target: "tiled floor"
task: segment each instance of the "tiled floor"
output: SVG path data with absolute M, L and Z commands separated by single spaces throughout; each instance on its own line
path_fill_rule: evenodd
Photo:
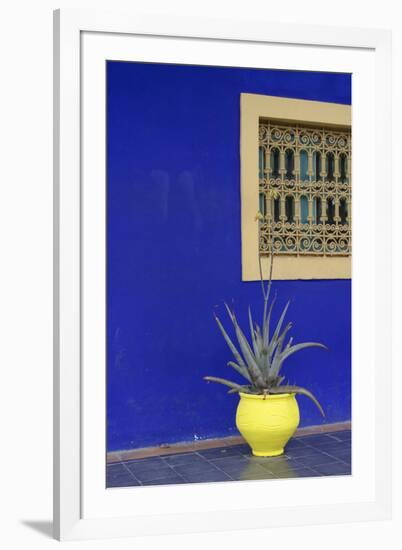
M 316 434 L 293 438 L 286 447 L 284 456 L 272 458 L 253 457 L 247 444 L 202 450 L 193 452 L 133 460 L 107 465 L 107 488 L 118 487 L 176 484 L 219 481 L 291 478 L 343 475 L 351 475 L 351 430 L 322 434 Z

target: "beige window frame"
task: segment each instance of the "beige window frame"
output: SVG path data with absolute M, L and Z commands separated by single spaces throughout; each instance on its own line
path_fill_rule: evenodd
M 242 260 L 242 281 L 254 281 L 260 279 L 259 260 L 259 227 L 256 217 L 259 207 L 259 120 L 263 118 L 281 122 L 351 128 L 351 107 L 334 103 L 300 100 L 254 94 L 241 94 L 241 134 L 240 145 L 241 167 L 241 214 Z M 298 279 L 349 279 L 351 275 L 351 256 L 312 256 L 296 255 L 276 255 L 273 268 L 273 279 L 279 280 Z M 269 256 L 262 256 L 263 277 L 268 277 L 269 267 Z

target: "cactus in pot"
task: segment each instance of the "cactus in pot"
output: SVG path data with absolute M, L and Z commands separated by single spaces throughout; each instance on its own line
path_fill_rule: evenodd
M 316 342 L 293 343 L 293 339 L 289 334 L 292 327 L 292 322 L 284 323 L 289 303 L 285 306 L 276 325 L 272 330 L 271 321 L 275 298 L 271 299 L 273 256 L 271 252 L 270 272 L 267 285 L 264 281 L 262 274 L 261 258 L 259 257 L 263 303 L 263 313 L 261 327 L 254 321 L 250 307 L 248 311 L 250 338 L 248 339 L 238 322 L 235 313 L 225 304 L 226 309 L 236 337 L 237 343 L 232 340 L 219 318 L 215 315 L 216 322 L 234 358 L 227 363 L 245 379 L 245 385 L 222 378 L 211 376 L 204 376 L 205 380 L 222 384 L 230 388 L 228 393 L 239 393 L 240 399 L 236 416 L 236 423 L 240 432 L 250 445 L 254 454 L 258 456 L 275 456 L 284 453 L 284 447 L 299 425 L 299 410 L 295 395 L 300 394 L 312 400 L 324 417 L 324 411 L 317 399 L 310 391 L 300 386 L 285 384 L 281 371 L 284 362 L 295 353 L 310 347 L 326 348 L 324 344 Z

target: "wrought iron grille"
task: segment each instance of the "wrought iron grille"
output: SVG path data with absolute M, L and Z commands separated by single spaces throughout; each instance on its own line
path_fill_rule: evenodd
M 317 127 L 295 124 L 278 124 L 268 120 L 260 120 L 259 131 L 259 184 L 260 216 L 260 238 L 259 247 L 261 255 L 270 254 L 272 246 L 276 254 L 301 255 L 346 256 L 351 254 L 351 133 L 349 129 L 337 129 Z

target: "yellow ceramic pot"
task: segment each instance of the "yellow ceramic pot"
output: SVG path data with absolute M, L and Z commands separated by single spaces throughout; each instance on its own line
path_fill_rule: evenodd
M 258 456 L 278 456 L 284 452 L 284 447 L 295 432 L 299 423 L 299 408 L 294 394 L 256 395 L 239 393 L 240 399 L 237 410 L 236 419 L 236 425 L 242 435 L 252 449 L 253 455 Z

